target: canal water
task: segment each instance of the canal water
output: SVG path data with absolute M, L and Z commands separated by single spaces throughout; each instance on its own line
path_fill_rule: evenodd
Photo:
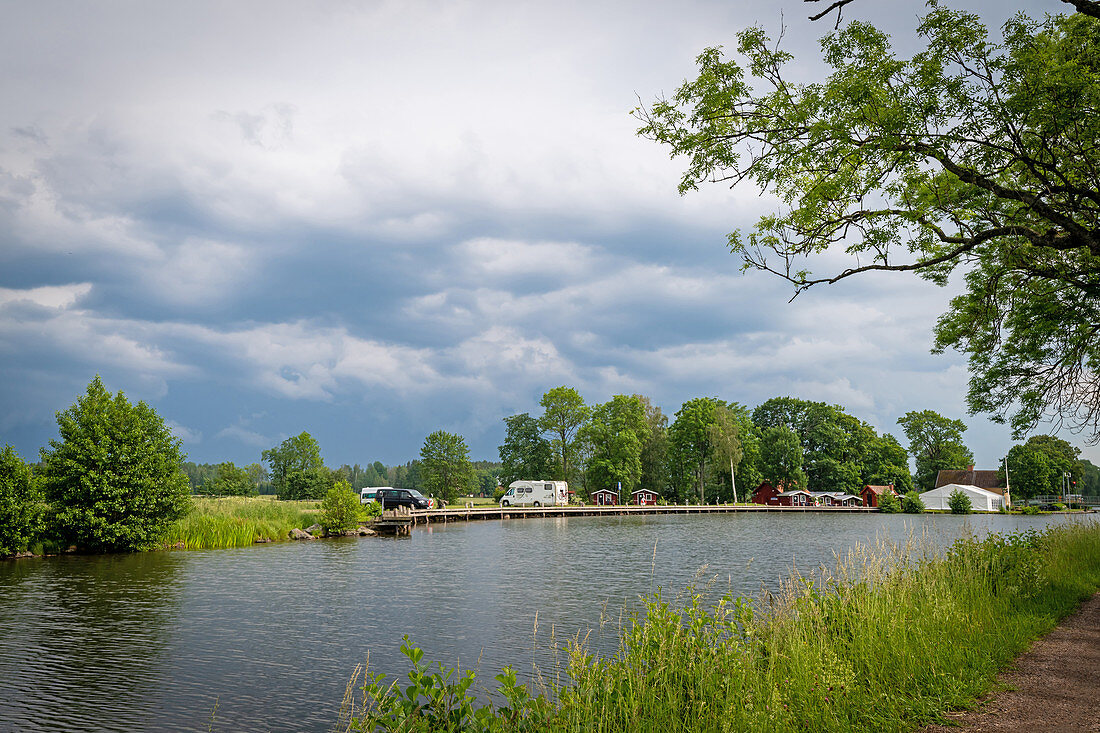
M 245 549 L 0 561 L 0 731 L 331 731 L 348 681 L 357 665 L 368 661 L 372 670 L 401 674 L 408 668 L 399 652 L 405 633 L 432 659 L 480 670 L 487 681 L 509 663 L 528 679 L 534 666 L 552 671 L 556 646 L 591 628 L 590 644 L 597 650 L 614 650 L 623 613 L 637 607 L 638 597 L 658 589 L 673 596 L 695 581 L 747 596 L 775 586 L 796 567 L 803 571 L 827 564 L 859 542 L 902 541 L 914 533 L 942 547 L 963 532 L 1011 531 L 1066 521 L 1066 517 L 745 513 L 741 514 L 555 518 L 459 523 L 416 528 L 408 538 L 371 538 L 253 546 Z

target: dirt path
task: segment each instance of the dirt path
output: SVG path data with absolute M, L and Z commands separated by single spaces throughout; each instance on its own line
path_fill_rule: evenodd
M 1051 633 L 1034 643 L 999 680 L 1014 689 L 993 694 L 977 710 L 949 715 L 960 727 L 928 726 L 920 733 L 955 733 L 1020 731 L 1030 733 L 1045 731 L 1061 731 L 1077 733 L 1100 733 L 1100 592 L 1085 603 L 1077 613 L 1067 618 Z

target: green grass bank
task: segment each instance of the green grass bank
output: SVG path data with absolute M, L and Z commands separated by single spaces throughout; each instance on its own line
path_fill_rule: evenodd
M 281 501 L 266 497 L 226 497 L 214 498 L 194 497 L 191 512 L 178 521 L 170 528 L 163 541 L 164 547 L 184 547 L 188 549 L 207 549 L 241 547 L 249 546 L 261 539 L 276 541 L 286 540 L 290 529 L 307 527 L 320 520 L 320 501 Z
M 625 623 L 617 654 L 599 658 L 579 638 L 563 647 L 561 669 L 541 670 L 537 686 L 520 685 L 509 668 L 495 677 L 496 703 L 483 704 L 471 693 L 484 684 L 472 671 L 458 671 L 422 661 L 422 652 L 407 641 L 404 650 L 412 666 L 406 678 L 394 680 L 367 670 L 350 684 L 339 729 L 350 731 L 907 731 L 942 718 L 944 711 L 967 707 L 992 686 L 998 671 L 1100 587 L 1100 524 L 1081 522 L 1044 531 L 962 538 L 940 553 L 915 540 L 903 547 L 884 545 L 853 550 L 832 572 L 790 579 L 781 592 L 752 601 L 693 590 L 672 601 L 656 595 L 645 600 L 643 611 Z

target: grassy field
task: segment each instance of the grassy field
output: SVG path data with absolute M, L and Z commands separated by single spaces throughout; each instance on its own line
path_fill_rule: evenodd
M 310 526 L 319 519 L 319 501 L 279 501 L 271 497 L 238 497 L 200 498 L 196 497 L 192 512 L 174 525 L 165 538 L 164 545 L 168 547 L 181 546 L 191 549 L 223 548 L 248 546 L 261 538 L 277 541 L 285 540 L 290 529 Z
M 364 680 L 350 685 L 342 723 L 346 730 L 431 731 L 906 731 L 942 718 L 946 710 L 969 706 L 992 685 L 997 672 L 1100 587 L 1100 524 L 1083 522 L 1041 532 L 961 539 L 943 554 L 913 542 L 904 547 L 883 545 L 855 550 L 831 573 L 813 578 L 793 577 L 782 591 L 752 602 L 695 588 L 674 601 L 656 595 L 646 600 L 644 613 L 626 622 L 617 654 L 598 658 L 579 639 L 562 650 L 563 668 L 543 671 L 536 689 L 519 684 L 510 669 L 495 678 L 499 704 L 480 705 L 471 692 L 479 682 L 471 671 L 459 673 L 422 661 L 422 652 L 407 641 L 404 649 L 412 668 L 406 680 L 390 680 L 366 670 Z

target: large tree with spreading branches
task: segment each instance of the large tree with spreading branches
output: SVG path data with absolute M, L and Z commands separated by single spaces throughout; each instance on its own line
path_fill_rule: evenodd
M 818 83 L 793 83 L 786 68 L 792 57 L 757 27 L 738 35 L 739 61 L 727 59 L 720 48 L 708 48 L 698 57 L 699 73 L 668 98 L 637 110 L 642 133 L 689 161 L 679 189 L 685 193 L 706 182 L 754 184 L 779 200 L 777 210 L 762 217 L 750 233 L 732 232 L 728 244 L 746 268 L 764 270 L 790 281 L 796 295 L 812 286 L 871 272 L 912 272 L 943 286 L 957 272 L 965 286 L 935 325 L 935 351 L 955 349 L 969 356 L 968 408 L 1010 425 L 1019 437 L 1043 420 L 1084 432 L 1091 443 L 1100 440 L 1100 25 L 1100 1 L 1062 0 L 1077 12 L 1034 20 L 1021 14 L 1007 20 L 996 39 L 976 15 L 950 9 L 933 0 L 917 30 L 927 48 L 911 58 L 898 58 L 885 32 L 855 20 L 821 40 L 828 76 Z M 842 251 L 849 263 L 827 272 L 817 268 Z M 849 4 L 832 1 L 821 17 Z

